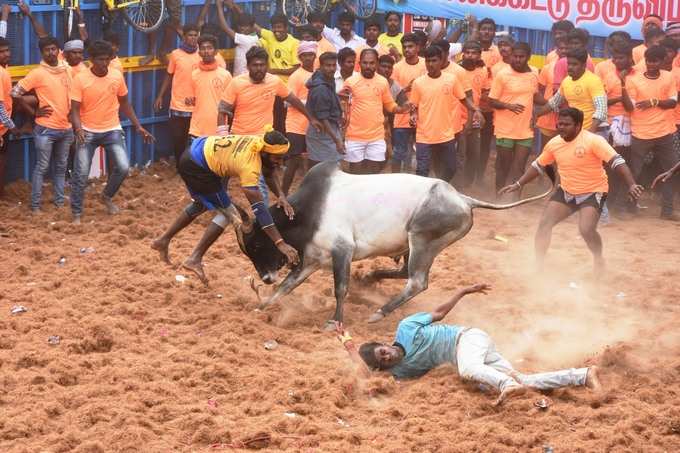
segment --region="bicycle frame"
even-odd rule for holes
[[[115,0],[104,0],[104,2],[109,10],[123,9],[129,7],[127,6],[135,5],[140,3],[140,0],[131,0],[115,4]]]

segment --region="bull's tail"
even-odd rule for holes
[[[511,208],[525,204],[542,199],[549,195],[554,190],[556,183],[556,179],[554,173],[546,170],[552,170],[551,168],[545,170],[552,183],[551,187],[545,192],[541,194],[511,203],[505,204],[497,204],[483,201],[461,194],[461,195],[473,209],[476,208],[498,210],[502,210]]]

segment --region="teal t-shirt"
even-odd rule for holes
[[[456,341],[462,330],[462,326],[439,324],[432,324],[431,313],[421,312],[412,315],[402,320],[398,326],[394,342],[402,346],[405,352],[403,360],[389,371],[397,378],[415,378],[423,375],[433,368],[445,363],[456,363]]]

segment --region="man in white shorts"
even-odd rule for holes
[[[345,159],[349,164],[349,172],[356,174],[370,174],[379,173],[384,166],[386,151],[386,143],[384,139],[384,111],[391,113],[405,113],[410,111],[411,105],[407,103],[401,107],[395,103],[391,94],[389,84],[385,78],[376,74],[378,62],[378,52],[369,48],[361,51],[360,58],[360,73],[354,75],[345,81],[342,92],[349,99],[345,106],[347,110],[345,114],[346,122],[345,145],[346,150]]]

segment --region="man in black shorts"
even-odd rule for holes
[[[560,185],[546,207],[539,225],[535,239],[535,250],[538,267],[542,267],[551,239],[552,228],[575,212],[579,212],[579,231],[593,255],[595,271],[604,271],[604,260],[602,254],[602,240],[596,229],[608,190],[608,181],[603,162],[620,176],[628,188],[628,196],[636,201],[642,193],[644,187],[637,185],[625,160],[601,136],[582,129],[583,119],[583,112],[574,108],[566,108],[559,111],[557,126],[558,135],[548,142],[540,155],[517,181],[501,189],[498,193],[503,194],[517,191],[544,172],[545,167],[555,162],[560,176]]]

